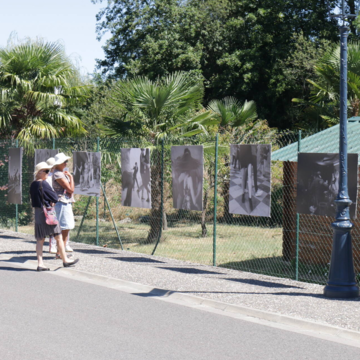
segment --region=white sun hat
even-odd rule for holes
[[[52,165],[49,165],[45,162],[41,162],[39,163],[35,166],[35,170],[34,175],[35,177],[39,171],[42,170],[50,170],[52,167]]]
[[[72,157],[67,156],[63,153],[58,153],[55,157],[55,164],[54,162],[53,166],[57,165],[62,164],[66,161]]]
[[[46,163],[49,165],[54,166],[55,162],[55,158],[54,157],[52,157],[48,159],[47,158]]]

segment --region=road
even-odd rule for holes
[[[355,359],[360,357],[360,348],[345,345],[293,332],[262,325],[163,301],[149,297],[139,296],[100,286],[58,276],[51,273],[38,273],[9,262],[0,261],[0,360],[41,360],[64,359],[108,360],[115,359],[193,360],[259,359],[263,360],[330,359]]]

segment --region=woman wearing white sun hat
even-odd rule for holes
[[[35,237],[37,241],[36,249],[38,264],[37,271],[48,271],[50,268],[45,267],[43,261],[43,246],[45,237],[53,235],[56,239],[60,255],[63,261],[64,267],[67,267],[73,265],[79,261],[77,260],[69,260],[66,254],[64,246],[61,237],[61,230],[59,224],[55,225],[50,225],[46,224],[46,220],[43,208],[43,206],[49,208],[53,206],[57,203],[58,199],[57,195],[46,181],[51,165],[49,165],[45,162],[42,162],[36,165],[34,174],[35,178],[30,187],[30,192],[32,205],[35,209]]]
[[[63,240],[66,247],[66,251],[71,252],[73,251],[69,245],[68,242],[69,231],[75,227],[72,205],[75,201],[73,195],[75,189],[73,176],[69,172],[65,170],[68,161],[71,157],[67,156],[63,153],[60,153],[55,156],[54,170],[52,178],[52,183],[54,191],[56,192],[59,198],[58,202],[55,206],[56,213],[60,224],[62,235]],[[57,253],[57,257],[61,256]]]

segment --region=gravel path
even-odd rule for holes
[[[299,282],[291,280],[221,268],[207,266],[155,256],[151,256],[131,252],[99,247],[72,242],[71,246],[75,249],[75,256],[81,260],[76,269],[82,271],[138,283],[164,289],[190,294],[209,299],[289,316],[301,319],[348,329],[360,332],[360,299],[347,300],[327,299],[322,296],[323,286]],[[33,236],[7,231],[0,231],[0,255],[29,260],[36,260],[35,243]],[[53,255],[44,252],[45,262],[50,265],[61,265],[60,260],[55,260]]]

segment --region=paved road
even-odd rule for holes
[[[145,360],[149,359],[160,360],[192,360],[261,359],[265,360],[328,359],[355,359],[360,357],[360,349],[292,332],[286,331],[158,300],[147,297],[139,296],[46,273],[39,273],[19,267],[12,263],[0,262],[0,360],[35,360],[70,359],[103,360],[117,359]]]

